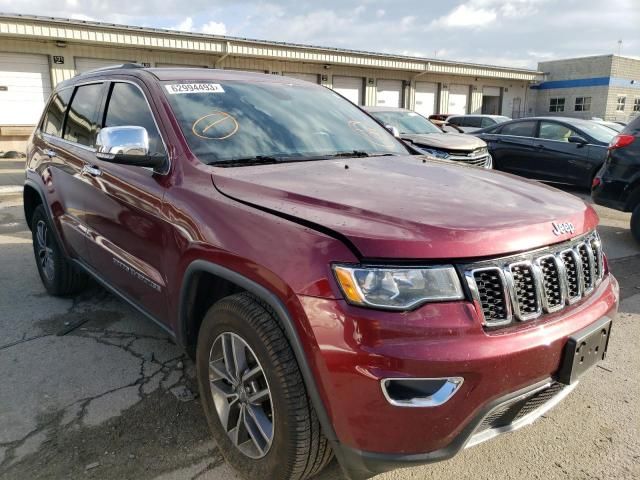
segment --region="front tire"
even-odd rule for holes
[[[45,288],[51,295],[62,296],[77,293],[86,287],[88,280],[87,275],[77,270],[64,253],[58,242],[52,227],[46,214],[44,206],[40,204],[35,209],[31,221],[31,225],[34,255],[39,275]]]
[[[634,209],[632,213],[630,224],[630,229],[632,234],[636,241],[636,242],[640,243],[640,202]]]
[[[205,316],[199,332],[196,356],[197,375],[202,402],[210,428],[221,452],[227,461],[247,479],[303,480],[316,474],[332,459],[332,452],[326,439],[322,434],[316,414],[307,395],[300,371],[288,341],[275,316],[268,306],[249,293],[240,293],[223,299],[212,306]]]

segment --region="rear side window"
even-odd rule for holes
[[[77,87],[76,91],[72,99],[65,126],[64,139],[86,146],[91,147],[95,146],[95,138],[98,126],[97,107],[100,102],[103,84],[91,84]]]
[[[484,128],[494,125],[496,123],[492,119],[487,117],[483,117],[481,121],[481,127]]]
[[[460,126],[466,126],[465,117],[454,117],[449,119],[448,118],[447,122],[453,125]]]
[[[111,93],[109,99],[105,118],[104,127],[127,126],[135,126],[144,127],[147,131],[149,138],[149,153],[153,155],[164,155],[165,153],[161,138],[146,100],[142,92],[134,85],[127,83],[113,83]]]
[[[48,107],[44,120],[42,130],[45,133],[53,136],[60,137],[62,133],[64,118],[73,90],[72,88],[66,88],[56,93],[53,97]]]
[[[573,130],[566,126],[555,122],[547,122],[543,121],[540,125],[540,129],[538,137],[542,139],[553,140],[557,141],[568,142],[568,138],[574,134]]]
[[[470,127],[479,128],[482,126],[482,117],[467,117],[467,119],[466,126]]]
[[[536,121],[524,121],[522,122],[516,122],[509,124],[503,126],[499,134],[506,135],[525,137],[534,137],[535,133]]]

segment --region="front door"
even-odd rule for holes
[[[115,164],[99,160],[94,156],[90,177],[94,188],[86,203],[87,216],[91,234],[88,242],[92,268],[112,286],[144,309],[156,319],[167,323],[167,312],[166,279],[163,267],[163,254],[170,235],[170,225],[164,220],[162,209],[166,178],[146,168]],[[140,126],[146,128],[149,136],[150,153],[167,155],[158,130],[141,85],[123,82],[117,82],[110,85],[106,103],[103,127],[124,126]]]

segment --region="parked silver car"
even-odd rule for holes
[[[365,107],[365,110],[383,125],[394,132],[394,134],[420,152],[431,155],[438,158],[486,168],[492,168],[492,159],[485,142],[476,137],[462,133],[445,132],[426,118],[415,112],[406,109],[387,107]]]

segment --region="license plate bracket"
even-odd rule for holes
[[[579,377],[597,363],[605,358],[608,346],[612,321],[609,317],[604,317],[597,322],[576,333],[569,338],[565,347],[560,370],[558,374],[558,381],[568,385],[575,383]]]

